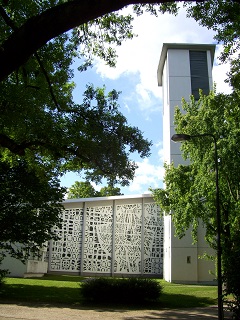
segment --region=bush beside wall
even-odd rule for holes
[[[93,278],[84,280],[81,284],[81,292],[82,298],[86,301],[92,302],[121,303],[128,303],[133,304],[147,302],[151,302],[158,301],[162,291],[162,287],[158,281],[153,279],[135,278],[126,278],[122,279],[118,278],[104,278]]]

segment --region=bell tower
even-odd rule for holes
[[[171,138],[174,133],[174,110],[177,105],[181,108],[181,99],[189,100],[190,95],[194,95],[197,100],[199,96],[199,89],[202,89],[204,94],[208,94],[213,87],[212,72],[212,68],[214,59],[215,45],[211,44],[184,44],[164,43],[162,49],[157,73],[158,77],[158,85],[162,87],[163,95],[163,141],[164,161],[169,165],[172,161],[175,166],[186,163],[182,158],[180,149],[178,144],[171,142]],[[209,274],[209,270],[214,270],[214,266],[212,262],[197,258],[205,252],[213,253],[204,240],[205,230],[199,227],[198,238],[198,242],[193,245],[192,242],[191,231],[187,231],[186,236],[180,240],[174,236],[174,228],[171,219],[171,215],[164,216],[164,268],[163,275],[165,280],[171,282],[196,282],[213,281],[213,276]]]

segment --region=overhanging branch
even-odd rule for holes
[[[63,33],[77,26],[81,25],[111,12],[119,10],[128,5],[135,4],[139,4],[139,0],[77,0],[64,3],[47,10],[37,16],[35,16],[26,21],[26,23],[16,30],[13,33],[0,47],[0,81],[4,80],[9,75],[15,70],[16,70],[22,65],[39,49],[50,40]],[[154,0],[141,0],[140,3],[147,4],[174,2],[170,0],[162,0],[158,1]],[[178,0],[177,2],[187,1],[192,2],[189,0]]]

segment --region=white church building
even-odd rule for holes
[[[156,204],[151,195],[144,195],[78,199],[66,200],[64,204],[62,227],[55,230],[60,240],[50,242],[48,248],[44,251],[40,260],[29,259],[25,265],[20,262],[9,258],[4,260],[3,268],[8,268],[13,276],[24,276],[41,275],[45,273],[56,273],[93,276],[97,275],[126,277],[130,276],[161,277],[170,282],[188,283],[209,282],[214,281],[214,263],[198,258],[205,253],[214,254],[213,250],[209,248],[204,239],[204,229],[199,227],[197,244],[192,244],[191,229],[181,241],[174,236],[174,227],[171,220],[171,216],[166,213],[161,216],[161,209]],[[171,142],[171,137],[174,133],[173,119],[175,105],[181,106],[182,96],[187,100],[192,93],[196,98],[200,87],[207,94],[212,87],[212,69],[215,49],[215,45],[201,44],[163,44],[157,73],[158,79],[158,85],[162,87],[163,93],[163,137],[164,159],[167,164],[172,162],[176,165],[184,163],[181,157],[179,145]]]

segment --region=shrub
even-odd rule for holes
[[[93,278],[84,280],[81,284],[81,292],[82,298],[86,301],[98,302],[113,303],[132,303],[136,304],[146,302],[153,302],[158,300],[160,296],[162,289],[161,284],[157,281],[152,279],[136,278],[106,278],[102,277],[100,278]]]

